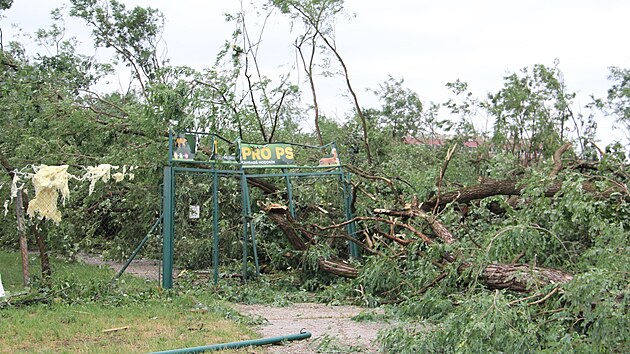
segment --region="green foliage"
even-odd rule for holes
[[[396,260],[391,258],[381,256],[379,257],[370,257],[368,261],[363,266],[358,280],[365,288],[365,290],[373,294],[383,295],[383,294],[392,292],[401,286],[402,274],[398,268],[398,264]]]
[[[13,0],[1,0],[0,3],[0,10],[5,10],[10,9],[13,3]]]
[[[344,9],[344,0],[318,0],[314,1],[310,0],[269,0],[269,4],[278,8],[282,13],[290,15],[292,19],[299,18],[308,26],[315,26],[326,35],[330,35],[333,30],[334,17]]]
[[[568,92],[561,72],[556,61],[555,66],[551,68],[543,65],[535,65],[531,71],[525,67],[520,74],[512,74],[504,78],[504,87],[497,93],[489,96],[489,101],[486,105],[490,114],[495,117],[493,143],[498,148],[505,149],[527,161],[535,161],[543,157],[549,157],[564,141],[568,140],[567,132],[578,129],[577,125],[573,128],[570,123],[577,124],[570,107],[575,94]],[[580,134],[579,130],[573,133]]]
[[[588,349],[603,352],[617,351],[622,352],[627,351],[630,347],[626,341],[630,333],[629,326],[630,322],[629,318],[630,312],[628,307],[630,290],[628,286],[628,276],[622,272],[599,268],[595,268],[590,271],[580,274],[566,288],[566,293],[562,296],[566,302],[565,307],[568,314],[572,315],[573,325],[576,332],[582,335],[575,340],[575,347],[581,350]]]
[[[207,287],[203,286],[195,290],[200,294],[210,294],[226,301],[238,303],[253,304],[267,304],[275,306],[288,306],[293,303],[302,302],[312,302],[317,300],[314,294],[308,291],[305,287],[300,274],[295,272],[286,272],[282,273],[275,273],[262,276],[242,284],[235,282],[224,284],[208,293]]]
[[[577,275],[571,282],[560,288],[560,296],[554,294],[553,286],[539,290],[539,296],[527,301],[507,292],[489,292],[481,289],[474,277],[448,277],[442,280],[439,287],[431,288],[421,297],[413,297],[396,307],[395,314],[407,320],[402,325],[383,331],[379,338],[388,351],[415,352],[540,352],[625,352],[628,348],[626,342],[628,323],[628,274],[623,270],[628,261],[627,202],[619,202],[618,196],[603,197],[587,190],[591,180],[576,172],[564,173],[561,190],[552,197],[547,197],[545,193],[554,182],[543,169],[534,171],[524,180],[523,201],[516,208],[502,203],[507,209],[507,217],[496,216],[484,209],[492,200],[485,201],[458,227],[459,245],[458,250],[466,252],[470,260],[482,264],[493,262],[509,263],[518,255],[521,262],[554,268],[569,269]],[[419,272],[405,279],[423,279],[420,284],[432,280],[426,272]],[[598,190],[606,190],[611,176],[597,184]],[[535,302],[548,294],[546,301]],[[427,269],[427,265],[419,265],[415,268]],[[440,218],[447,222],[447,213]]]
[[[317,353],[328,354],[336,354],[351,353],[355,353],[363,351],[363,347],[358,345],[354,346],[350,345],[350,346],[338,343],[335,338],[325,334],[317,338],[316,339],[313,344],[315,345]]]
[[[457,308],[438,318],[440,322],[418,323],[405,323],[382,332],[379,337],[387,350],[407,353],[418,352],[430,352],[461,353],[480,350],[487,352],[538,352],[542,351],[559,352],[624,352],[627,348],[624,339],[627,334],[628,319],[622,303],[611,301],[612,305],[600,300],[603,305],[596,311],[588,311],[584,317],[582,311],[567,305],[557,311],[551,311],[523,304],[513,304],[511,295],[499,292],[491,293],[484,292],[471,296],[456,296]],[[591,307],[587,294],[578,292],[574,287],[568,287],[563,298],[581,299],[576,301],[586,308]],[[575,284],[584,283],[579,278]],[[610,298],[610,293],[606,293],[606,297]],[[435,307],[436,313],[441,309]],[[566,304],[573,304],[570,300]]]
[[[483,108],[484,104],[474,97],[473,93],[468,90],[468,83],[462,81],[458,79],[454,82],[447,83],[446,87],[451,90],[455,97],[448,100],[443,106],[449,109],[451,113],[460,117],[460,121],[448,128],[454,128],[456,135],[465,139],[476,139],[485,138],[485,129],[477,126],[483,122],[478,122],[479,113]]]
[[[379,125],[381,128],[386,127],[391,129],[391,135],[394,140],[402,138],[409,135],[414,136],[418,136],[419,130],[424,128],[422,124],[418,121],[422,114],[423,106],[417,94],[408,89],[402,89],[403,79],[397,80],[390,76],[389,79],[380,85],[380,89],[374,92],[383,102],[383,107],[380,113]]]
[[[162,32],[164,23],[164,17],[158,10],[151,8],[135,7],[129,11],[124,4],[115,0],[108,1],[90,0],[72,0],[71,15],[81,18],[91,27],[96,46],[114,49],[118,58],[134,69],[137,78],[142,82],[144,76],[148,80],[157,80],[158,70],[161,63],[157,60],[156,48]]]
[[[537,336],[536,325],[531,319],[528,309],[507,307],[508,299],[505,295],[498,292],[493,295],[483,293],[470,297],[461,298],[457,310],[444,317],[440,323],[423,329],[422,325],[410,326],[404,331],[399,326],[386,331],[380,336],[387,350],[394,351],[400,351],[404,353],[421,352],[433,353],[437,352],[450,353],[459,353],[480,350],[490,353],[509,352],[528,352],[541,350],[545,346]]]
[[[135,181],[97,190],[97,194],[88,197],[85,185],[71,184],[71,203],[64,211],[64,223],[59,227],[49,227],[42,223],[38,227],[44,230],[51,249],[71,256],[79,249],[98,251],[112,247],[117,250],[109,254],[118,257],[126,256],[124,248],[132,248],[139,235],[145,233],[159,207],[159,167],[166,157],[159,152],[164,141],[160,139],[167,126],[142,115],[143,107],[132,93],[125,95],[115,93],[99,95],[90,88],[111,69],[109,64],[98,64],[94,58],[76,53],[75,39],[62,40],[65,35],[63,15],[60,10],[53,10],[54,25],[48,30],[38,30],[36,39],[40,44],[48,47],[55,54],[30,57],[19,47],[0,53],[2,69],[2,113],[1,128],[14,132],[0,143],[0,151],[12,168],[28,172],[30,164],[69,165],[82,167],[103,163],[140,166]],[[3,232],[3,238],[13,238],[13,232]],[[142,222],[129,224],[131,215]],[[9,229],[15,229],[12,224],[3,224]],[[78,169],[70,172],[82,175]]]
[[[608,79],[613,82],[612,86],[609,88],[607,96],[605,99],[595,99],[594,104],[599,108],[604,110],[604,112],[614,117],[618,123],[620,123],[627,131],[630,127],[630,69],[617,67],[611,67]]]

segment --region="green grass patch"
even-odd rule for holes
[[[29,288],[24,287],[22,280],[21,257],[19,253],[0,251],[0,271],[5,290],[9,296],[31,290],[45,295],[51,299],[60,299],[68,303],[85,303],[93,301],[116,304],[123,302],[128,302],[127,295],[137,298],[146,298],[157,293],[157,282],[151,282],[126,274],[112,285],[112,280],[115,274],[108,266],[92,266],[56,258],[51,258],[52,279],[46,282],[42,281],[38,257],[34,256],[29,256],[29,264],[31,279],[31,284]]]
[[[22,277],[21,260],[20,254],[15,252],[11,253],[0,250],[0,274],[5,291],[10,295],[12,293],[22,292],[26,290],[23,285]],[[40,268],[34,257],[30,257],[29,262],[30,274],[40,274]]]
[[[253,320],[241,316],[225,303],[208,294],[191,295],[184,292],[164,291],[158,288],[156,282],[150,282],[127,275],[111,286],[114,271],[106,268],[75,263],[54,259],[53,264],[53,280],[46,284],[35,278],[29,295],[11,297],[11,295],[29,290],[22,287],[20,254],[0,251],[0,267],[5,288],[10,293],[8,298],[0,300],[0,324],[0,346],[3,352],[78,353],[121,353],[146,352],[214,344],[257,338],[257,334],[247,328]],[[40,299],[36,305],[16,306],[23,298]],[[33,258],[32,274],[36,275],[39,270]]]
[[[175,301],[153,302],[131,306],[115,307],[105,306],[98,304],[74,305],[59,304],[34,306],[25,308],[0,310],[0,319],[4,323],[0,338],[0,347],[7,352],[29,352],[56,353],[61,352],[84,353],[121,353],[146,352],[189,347],[250,339],[257,337],[254,333],[238,322],[226,318],[218,311],[207,310],[203,311],[187,305],[185,300]],[[108,331],[116,328],[127,328],[118,330]]]

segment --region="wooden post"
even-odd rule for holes
[[[36,223],[31,223],[30,228],[31,233],[35,236],[36,242],[39,250],[40,256],[42,279],[47,281],[51,277],[52,273],[50,266],[48,254],[46,248],[46,244],[43,236],[37,227]],[[23,213],[28,213],[28,208],[29,200],[28,193],[23,192],[22,196],[23,200]]]
[[[24,218],[23,207],[23,199],[22,190],[18,190],[16,204],[16,209],[17,225],[19,237],[19,241],[22,260],[22,264],[23,282],[25,287],[30,285],[30,279],[28,263],[28,252]]]

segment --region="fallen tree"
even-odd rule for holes
[[[452,203],[468,203],[497,195],[510,196],[520,196],[527,186],[525,181],[514,178],[499,181],[487,180],[479,184],[441,193],[423,202],[413,202],[398,210],[377,208],[373,210],[374,216],[360,216],[334,225],[303,224],[291,216],[287,207],[277,204],[268,204],[262,208],[284,234],[293,248],[300,251],[306,251],[313,245],[325,238],[337,238],[356,243],[367,254],[381,255],[379,251],[373,247],[371,233],[392,242],[402,249],[400,255],[405,255],[409,245],[420,242],[428,247],[440,244],[446,244],[456,251],[446,252],[441,256],[443,264],[454,264],[458,273],[473,271],[477,278],[489,289],[505,289],[520,293],[533,293],[543,287],[554,284],[564,284],[573,280],[573,274],[563,270],[541,266],[534,263],[518,263],[522,255],[518,256],[512,263],[493,262],[485,264],[476,263],[462,251],[458,251],[459,239],[439,219],[439,214],[434,214]],[[544,193],[544,197],[554,197],[561,191],[564,182],[563,178],[557,176],[563,169],[561,155],[570,148],[570,144],[564,144],[554,155],[554,164],[550,174],[550,183]],[[359,270],[341,257],[330,259],[319,259],[319,269],[336,275],[353,278],[358,276]],[[605,189],[586,179],[581,185],[583,190],[600,198],[608,198],[614,193],[628,194],[621,184],[611,181]],[[344,227],[351,222],[363,223],[362,230],[358,232],[354,239],[345,232]],[[375,177],[363,172],[361,176],[373,181],[386,183],[389,188],[394,189],[392,179]],[[264,192],[274,191],[277,195],[279,189],[265,184]],[[380,226],[387,226],[391,232],[383,232]],[[444,178],[445,163],[440,174],[440,179]],[[431,229],[431,235],[427,234],[424,228]]]
[[[421,209],[424,211],[439,210],[451,203],[455,202],[464,204],[473,201],[499,195],[506,196],[517,196],[521,195],[527,185],[522,180],[514,178],[499,180],[495,180],[480,178],[480,183],[476,185],[464,187],[456,190],[436,195],[421,204]],[[555,178],[564,167],[561,156],[571,148],[571,143],[565,143],[555,151],[553,158],[553,167],[548,176],[554,179],[544,191],[544,197],[553,197],[561,190],[563,183],[562,179]],[[603,190],[599,190],[593,182],[589,180],[582,182],[581,186],[584,191],[603,199],[608,198],[614,193],[622,193],[626,198],[630,196],[627,186],[625,184],[610,180],[611,185]],[[592,170],[597,170],[597,164],[593,162],[576,161],[572,164],[572,168],[577,169],[588,168]],[[627,174],[623,173],[620,177],[627,178]],[[613,172],[620,174],[618,171]],[[440,181],[443,176],[441,174]]]
[[[506,289],[517,292],[526,293],[533,291],[550,284],[565,283],[574,278],[571,274],[560,270],[540,267],[526,264],[491,264],[481,267],[481,278],[486,286],[490,289]],[[306,251],[317,235],[293,219],[285,206],[274,204],[262,207],[273,222],[280,228],[287,237],[295,250]],[[329,231],[335,229],[343,229],[349,222],[365,221],[385,223],[400,228],[408,230],[416,239],[401,239],[392,234],[388,238],[395,241],[404,247],[414,242],[423,242],[430,245],[438,241],[427,236],[410,225],[384,218],[376,217],[358,217],[342,223],[324,227],[317,225],[310,225],[321,231]],[[457,243],[457,240],[444,225],[431,215],[419,209],[404,211],[397,211],[382,209],[374,209],[375,214],[380,214],[392,216],[405,216],[409,218],[414,218],[418,217],[424,219],[442,242],[449,244]],[[353,278],[358,275],[358,269],[340,259],[320,259],[319,264],[320,269],[336,275]],[[448,263],[460,262],[457,269],[462,272],[479,266],[466,261],[460,261],[458,257],[452,254],[444,254],[443,259]],[[369,246],[358,240],[353,241],[346,235],[346,239],[359,244],[365,250],[375,253]]]

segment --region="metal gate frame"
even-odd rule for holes
[[[176,173],[207,173],[212,174],[213,186],[212,190],[213,220],[213,274],[214,284],[218,284],[219,274],[219,232],[218,177],[240,177],[242,210],[243,272],[243,281],[247,281],[248,236],[251,237],[256,276],[258,276],[260,271],[256,246],[256,235],[254,226],[252,222],[250,196],[248,182],[248,178],[259,178],[284,177],[289,201],[289,213],[295,218],[295,208],[291,181],[291,177],[337,177],[342,185],[346,222],[353,219],[351,208],[352,197],[349,189],[351,174],[343,171],[341,164],[330,166],[299,166],[281,167],[281,173],[246,173],[247,168],[243,168],[240,144],[240,139],[230,141],[216,134],[200,132],[181,132],[181,134],[191,134],[211,136],[213,147],[218,139],[237,146],[236,161],[229,164],[234,169],[223,169],[226,164],[215,161],[182,161],[173,159],[173,132],[169,131],[169,150],[168,165],[164,167],[163,186],[163,211],[162,215],[163,233],[162,288],[169,289],[173,287],[174,234],[175,192],[176,186],[175,179]],[[358,245],[354,242],[349,242],[349,250],[352,258],[360,258]],[[336,148],[335,142],[322,146],[314,146],[286,143],[295,146],[323,149],[329,147]],[[355,237],[356,229],[354,222],[349,222],[346,227],[348,233],[351,237]],[[307,169],[312,170],[307,172],[292,172],[288,170]],[[203,164],[205,167],[186,167]],[[316,171],[323,168],[329,169],[326,171]]]

